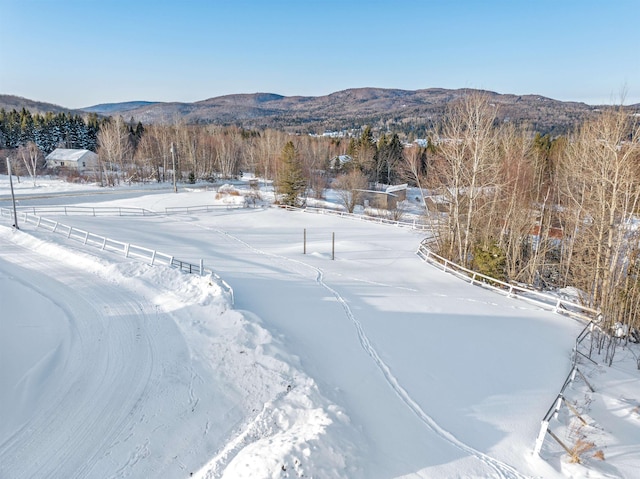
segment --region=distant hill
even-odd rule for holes
[[[95,113],[101,115],[109,116],[115,114],[122,114],[128,111],[158,103],[159,102],[139,101],[129,101],[131,102],[112,103],[108,103],[96,105],[80,109],[83,111]]]
[[[239,94],[220,96],[192,103],[140,101],[104,104],[83,108],[83,112],[93,112],[103,115],[122,115],[128,120],[132,118],[145,124],[163,122],[172,122],[178,119],[195,124],[208,124],[235,125],[251,129],[267,127],[302,133],[331,131],[355,128],[368,124],[375,130],[412,131],[418,136],[437,123],[444,113],[448,103],[474,90],[466,89],[453,90],[437,88],[410,90],[371,88],[353,88],[318,97],[298,96],[285,96],[269,93]],[[483,91],[498,108],[499,120],[528,126],[543,133],[559,134],[567,132],[599,108],[584,103],[559,101],[538,95],[514,95]],[[47,104],[5,95],[0,97],[0,106],[6,109],[37,108],[40,112]],[[640,104],[627,107],[631,112],[640,113]],[[65,111],[62,107],[50,106]]]
[[[69,112],[81,114],[83,112],[63,107],[58,105],[42,102],[35,101],[17,96],[0,94],[0,109],[7,111],[15,110],[19,111],[24,108],[32,113],[38,113],[43,114],[49,112],[56,113],[64,113]]]

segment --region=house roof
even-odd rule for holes
[[[356,191],[368,194],[379,195],[383,196],[382,195],[390,197],[398,197],[398,195],[386,191],[382,191],[365,189],[355,189],[355,191]]]
[[[408,184],[400,184],[402,185],[398,185],[388,186],[385,191],[388,193],[392,193],[405,190],[408,188]]]
[[[91,157],[96,154],[89,150],[83,149],[69,149],[57,148],[46,157],[46,160],[51,160],[73,162],[77,162],[84,158]]]

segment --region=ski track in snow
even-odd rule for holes
[[[216,228],[197,224],[200,228],[213,231],[220,235],[227,237],[239,243],[254,252],[267,257],[296,264],[315,271],[316,275],[316,283],[331,293],[342,306],[348,319],[352,322],[357,332],[361,347],[374,362],[383,375],[386,381],[403,403],[433,432],[439,437],[458,449],[477,459],[493,470],[500,479],[524,479],[528,477],[520,473],[513,467],[475,449],[457,438],[450,432],[442,427],[430,416],[426,413],[401,385],[388,366],[381,358],[368,338],[360,321],[356,318],[344,297],[324,282],[324,274],[321,269],[302,261],[263,251],[251,245],[226,231]],[[235,443],[230,449],[236,449],[239,444]],[[236,441],[241,441],[240,436]]]

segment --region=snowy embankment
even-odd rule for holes
[[[164,251],[195,262],[201,259],[233,287],[237,303],[231,311],[214,281],[143,264],[77,244],[26,225],[27,236],[1,227],[0,269],[6,277],[21,274],[27,291],[1,298],[14,304],[16,296],[41,296],[53,303],[60,294],[74,307],[60,313],[51,343],[67,344],[59,384],[86,382],[68,402],[97,425],[94,434],[84,434],[83,447],[65,441],[75,433],[69,428],[62,436],[34,421],[15,434],[0,425],[0,470],[17,449],[25,452],[15,477],[29,477],[34,457],[41,467],[54,467],[53,451],[63,451],[67,477],[185,477],[192,471],[196,477],[324,477],[346,478],[435,477],[626,477],[640,461],[595,464],[598,472],[568,463],[558,445],[548,441],[543,451],[550,464],[531,453],[542,417],[569,370],[571,347],[582,325],[529,304],[474,287],[421,262],[415,252],[422,235],[397,228],[295,212],[247,209],[173,216],[104,218],[61,216],[57,220],[102,235]],[[111,369],[113,397],[96,402],[126,416],[116,421],[101,421],[91,402],[99,392],[88,379],[96,369],[79,360],[78,332],[64,323],[84,327],[97,351],[86,351],[89,361],[109,371],[117,357],[127,358],[114,368],[126,376],[136,374],[138,363],[150,373],[122,380]],[[211,204],[210,192],[148,196],[111,203],[162,211],[167,207]],[[614,435],[619,444],[605,451],[635,451],[632,414],[626,430]],[[26,384],[34,357],[17,360],[11,381]],[[52,384],[40,384],[12,403],[19,411],[24,397],[35,400],[41,392],[54,395]],[[64,417],[63,400],[45,410]],[[63,283],[61,290],[48,293],[50,279]],[[124,347],[133,336],[149,347]],[[104,313],[118,303],[126,308],[115,316]],[[19,420],[37,421],[38,406]],[[307,231],[307,255],[302,254],[302,229]],[[336,233],[336,259],[331,261],[332,233]],[[36,337],[13,328],[11,334]],[[40,313],[56,309],[33,306]]]

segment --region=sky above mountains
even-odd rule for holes
[[[286,95],[317,96],[348,88],[365,87],[413,89],[432,88],[476,88],[512,94],[539,94],[556,99],[594,104],[640,102],[640,61],[637,32],[640,16],[637,0],[489,1],[375,0],[277,0],[267,1],[236,0],[140,1],[111,0],[0,0],[3,38],[0,44],[0,92],[76,108],[102,103],[138,100],[191,102],[226,94],[268,92]]]

